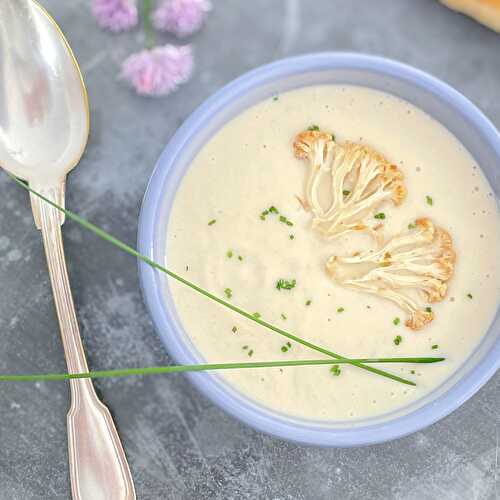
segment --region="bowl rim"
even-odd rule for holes
[[[500,134],[487,117],[468,99],[449,85],[425,72],[403,63],[378,56],[344,52],[323,52],[285,58],[259,67],[244,74],[224,86],[207,99],[193,112],[176,132],[164,149],[157,162],[146,189],[139,217],[138,236],[138,251],[153,260],[156,216],[162,197],[164,182],[179,153],[195,129],[216,111],[221,109],[243,92],[267,81],[272,77],[285,77],[300,73],[325,69],[345,68],[370,70],[407,80],[431,92],[441,101],[459,111],[482,134],[500,159]],[[476,393],[500,368],[500,336],[479,362],[444,393],[431,402],[406,414],[378,424],[369,424],[363,427],[348,427],[324,429],[299,427],[269,411],[258,411],[237,401],[232,395],[213,379],[202,373],[191,373],[185,374],[199,391],[224,410],[257,430],[295,442],[320,446],[352,447],[379,443],[406,436],[432,424],[448,415]],[[164,293],[158,279],[159,272],[139,260],[139,271],[142,293],[156,330],[168,352],[176,362],[184,364],[195,363],[195,359],[186,354],[181,340],[173,336],[174,331],[163,298]]]

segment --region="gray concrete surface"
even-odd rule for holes
[[[446,9],[433,0],[319,0],[313,1],[215,0],[215,8],[204,30],[194,38],[197,65],[195,77],[173,96],[153,101],[135,96],[116,76],[120,61],[141,43],[138,31],[118,36],[99,31],[90,13],[88,0],[42,0],[66,33],[81,64],[90,96],[92,119],[91,140],[83,160],[68,182],[67,205],[134,245],[140,202],[157,156],[179,125],[200,102],[228,81],[253,67],[290,54],[327,50],[353,50],[385,55],[427,70],[458,88],[500,125],[500,36]],[[139,499],[402,499],[406,500],[457,499],[499,499],[500,374],[496,375],[480,392],[449,417],[422,432],[394,442],[361,449],[317,449],[298,446],[255,432],[222,412],[194,390],[181,375],[101,381],[95,384],[114,414],[130,461]],[[99,368],[161,364],[170,361],[152,327],[140,294],[135,261],[69,222],[64,231],[74,294],[90,365]],[[3,289],[0,304],[0,372],[62,371],[65,367],[39,233],[34,229],[25,193],[0,175],[0,281]],[[1,384],[0,388],[0,500],[69,499],[65,419],[68,406],[68,389],[64,383]]]

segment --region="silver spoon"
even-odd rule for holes
[[[87,95],[78,65],[64,36],[55,22],[41,6],[32,0],[0,0],[0,166],[10,173],[27,181],[30,186],[52,200],[64,206],[65,175],[79,162],[87,143],[89,128],[89,112]],[[114,500],[135,499],[134,486],[124,451],[110,413],[98,398],[90,379],[74,379],[70,381],[71,405],[67,417],[70,477],[73,498],[87,500]],[[49,205],[32,195],[31,204],[36,226],[41,229],[68,369],[70,373],[88,372],[88,368],[81,340],[65,263],[61,229],[65,217]]]

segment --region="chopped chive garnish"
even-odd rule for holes
[[[232,250],[228,250],[226,254],[226,255],[228,258],[232,258],[233,256],[233,252]]]
[[[339,376],[341,374],[341,370],[339,366],[340,365],[333,365],[330,369],[330,373],[334,376]]]
[[[426,201],[428,205],[432,206],[433,204],[433,198],[431,196],[427,195],[426,197]]]
[[[291,221],[286,217],[282,215],[280,215],[279,220],[280,222],[284,223],[289,226],[293,226],[293,222]]]
[[[431,345],[433,346],[431,347],[433,350],[438,349],[439,345],[437,344],[433,344],[435,345]]]
[[[414,223],[410,223],[409,225],[408,223],[408,228],[409,230],[414,229],[416,228],[416,224]]]
[[[425,308],[425,310],[427,313],[431,313],[432,312],[432,308],[429,306]]]
[[[310,125],[312,126],[309,126],[307,130],[312,131],[318,131],[320,130],[319,126],[315,125]]]
[[[285,346],[284,344],[281,348],[282,353],[283,352],[287,352],[292,346],[293,345],[289,342],[287,342]]]
[[[232,298],[232,290],[230,288],[226,288],[224,291],[225,294],[228,299]]]
[[[400,324],[400,319],[401,318],[397,317],[393,319],[393,324],[397,326],[398,325]]]
[[[237,332],[237,327],[235,326],[232,327],[232,332],[235,333]]]
[[[344,196],[348,196],[349,195],[351,191],[349,190],[343,190],[343,194]]]
[[[269,214],[269,210],[263,210],[265,211],[261,212],[260,217],[261,220],[266,220],[266,216]]]
[[[381,212],[380,212],[374,215],[375,220],[376,219],[385,219],[386,217],[385,213]]]
[[[289,290],[293,289],[296,285],[296,280],[294,279],[291,280],[279,279],[276,284],[276,288],[279,290],[283,289],[288,290]]]
[[[332,141],[335,141],[335,135],[333,134],[331,134]]]
[[[213,219],[209,221],[208,224],[210,226],[216,223],[216,219]]]
[[[410,374],[411,372],[411,374],[415,374],[415,370],[411,370]]]
[[[337,309],[337,313],[341,313],[345,311],[345,308],[343,307],[338,307]]]
[[[283,320],[287,320],[287,316],[285,314],[281,313],[281,317]]]
[[[239,261],[243,261],[243,257],[240,255],[238,255],[238,259]]]
[[[252,315],[254,318],[259,319],[261,316],[262,315],[258,312],[254,312]]]
[[[273,99],[273,101],[278,101],[279,97],[280,96],[274,96]]]
[[[305,304],[306,306],[310,306],[312,302],[311,299],[308,299]]]
[[[295,236],[292,234],[290,234],[289,237],[290,240],[293,240]]]
[[[261,212],[260,216],[261,220],[266,220],[267,215],[272,214],[279,215],[279,210],[274,206],[272,206],[267,209],[262,212]],[[279,218],[280,222],[284,223],[289,226],[293,226],[293,222],[291,221],[286,217],[282,215],[281,214]]]
[[[247,350],[248,349],[248,345],[246,345],[242,346],[243,351],[244,350]]]
[[[473,297],[471,293],[468,293],[467,296],[469,299],[472,299]]]
[[[248,352],[248,356],[250,357],[252,356],[254,352],[253,349],[250,349]]]
[[[399,335],[395,337],[393,341],[395,345],[399,345],[402,341],[402,337]]]

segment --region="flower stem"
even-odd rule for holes
[[[330,359],[326,360],[301,360],[258,362],[232,363],[220,363],[189,365],[161,366],[141,368],[118,369],[112,370],[105,370],[71,374],[65,373],[37,374],[24,374],[18,375],[4,374],[0,374],[0,382],[62,381],[63,380],[87,378],[111,378],[123,377],[135,375],[149,375],[217,370],[256,368],[329,365],[338,364],[348,364],[350,360],[345,359],[335,360]],[[445,358],[431,357],[425,358],[368,358],[358,359],[357,361],[365,363],[432,363],[443,361]]]
[[[152,7],[152,0],[143,0],[143,25],[145,37],[145,44],[148,49],[150,49],[154,46],[155,42],[155,33],[154,33],[151,19]]]
[[[252,321],[287,338],[328,356],[355,366],[362,369],[407,385],[415,386],[415,383],[399,376],[381,369],[366,365],[354,359],[346,358],[334,352],[312,343],[278,327],[269,323],[226,301],[184,278],[147,257],[141,254],[135,249],[73,212],[60,206],[31,188],[25,183],[11,174],[6,173],[19,185],[66,215],[66,216],[92,232],[102,239],[111,243],[125,252],[141,260],[152,267],[166,274],[176,280],[208,298]]]

